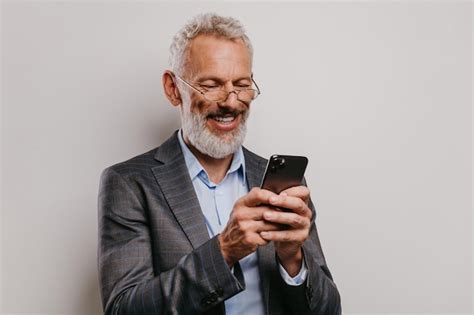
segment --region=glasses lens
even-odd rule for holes
[[[244,90],[241,90],[238,95],[238,99],[239,99],[244,102],[249,102],[253,100],[257,97],[258,94],[256,90],[252,89],[248,89]]]
[[[228,93],[224,90],[214,90],[212,91],[208,91],[204,93],[205,99],[206,97],[209,101],[218,102],[224,101],[227,97]]]
[[[218,90],[214,91],[208,91],[204,93],[205,98],[209,100],[209,101],[218,102],[224,102],[228,97],[231,92],[227,92],[224,90]],[[258,95],[258,91],[254,89],[244,89],[246,90],[234,91],[237,92],[237,98],[241,101],[245,102],[249,102],[255,99]]]

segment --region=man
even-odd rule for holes
[[[258,188],[265,169],[266,161],[242,147],[250,104],[260,92],[252,76],[252,47],[238,20],[205,13],[191,21],[174,37],[171,49],[171,70],[163,74],[164,91],[171,104],[179,108],[183,127],[158,148],[106,169],[102,175],[99,197],[99,266],[103,304],[105,314],[341,314],[340,297],[324,259],[314,222],[315,213],[306,186],[290,188],[278,195]],[[279,208],[291,209],[282,213]]]

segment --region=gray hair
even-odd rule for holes
[[[247,47],[249,52],[250,58],[252,61],[253,49],[250,40],[246,34],[242,24],[237,20],[231,17],[226,17],[220,16],[214,13],[207,13],[196,16],[186,24],[178,32],[173,38],[170,48],[170,66],[173,72],[181,76],[184,68],[187,49],[191,40],[201,34],[214,36],[231,40],[241,39]]]

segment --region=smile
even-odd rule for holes
[[[215,116],[211,118],[220,123],[231,123],[237,118],[234,116]]]
[[[241,116],[239,112],[239,114],[235,113],[235,114],[213,115],[208,116],[207,122],[212,129],[218,131],[223,132],[227,132],[235,129],[239,127],[241,119],[240,118]]]

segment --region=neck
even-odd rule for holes
[[[224,178],[231,164],[233,157],[233,153],[223,158],[219,159],[214,158],[204,154],[198,150],[191,144],[186,137],[184,140],[185,143],[198,160],[205,170],[209,177],[212,182],[216,184],[220,183]]]

